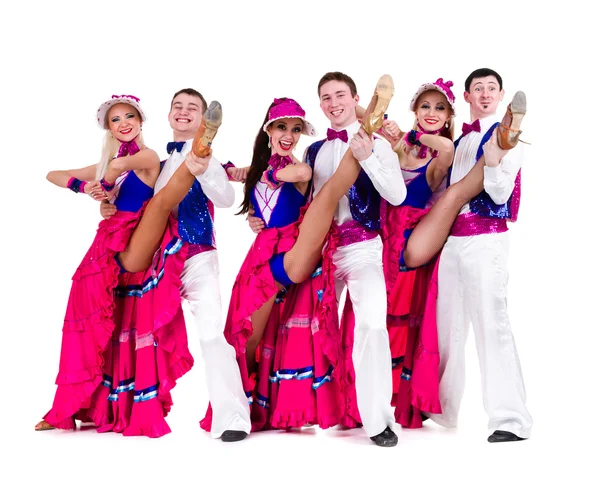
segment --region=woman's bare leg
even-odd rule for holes
[[[249,375],[255,370],[256,360],[256,350],[261,341],[277,295],[277,294],[271,298],[260,308],[251,315],[251,319],[253,332],[246,344],[246,361]]]
[[[149,202],[140,221],[135,230],[124,252],[119,253],[119,260],[122,266],[129,272],[137,272],[145,270],[150,266],[152,259],[162,240],[169,215],[174,207],[178,205],[185,197],[193,184],[195,177],[189,171],[183,162],[169,180],[166,186],[157,193]]]
[[[321,257],[322,247],[331,225],[336,208],[339,201],[356,180],[361,169],[359,164],[352,154],[351,150],[347,150],[338,168],[332,177],[326,183],[310,205],[299,228],[299,235],[294,246],[284,255],[284,268],[289,278],[295,283],[303,282],[312,273]],[[275,295],[251,315],[251,319],[253,332],[246,344],[246,361],[249,375],[255,369],[256,361],[256,350],[262,338],[277,295]],[[277,283],[279,290],[283,287]]]
[[[344,155],[336,171],[319,192],[310,205],[299,228],[299,235],[293,247],[284,257],[284,267],[289,278],[295,283],[303,282],[312,273],[320,258],[323,244],[334,216],[337,205],[357,179],[361,168],[349,148]],[[381,129],[385,112],[394,93],[394,84],[392,78],[386,74],[378,80],[374,94],[362,117],[361,127],[369,136]]]
[[[450,186],[417,225],[407,241],[404,252],[404,263],[411,268],[416,268],[429,262],[442,248],[450,232],[452,226],[462,207],[483,190],[483,166],[484,162],[483,157],[468,174],[458,182]]]
[[[349,148],[344,155],[336,172],[325,184],[310,204],[300,225],[298,237],[292,249],[284,255],[284,268],[289,278],[295,283],[299,283],[305,280],[314,270],[321,257],[322,248],[333,219],[337,206],[342,197],[347,193],[358,177],[361,167]]]
[[[321,258],[323,245],[332,223],[336,208],[340,200],[355,182],[361,169],[360,165],[349,148],[335,173],[325,184],[310,204],[300,225],[298,238],[291,250],[284,254],[284,266],[287,276],[296,284],[302,282],[310,276]],[[246,360],[249,374],[254,370],[256,361],[255,357],[256,349],[262,339],[275,299],[275,295],[256,311],[251,316],[253,332],[246,344]]]

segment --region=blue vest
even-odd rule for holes
[[[503,204],[496,204],[491,198],[488,193],[484,190],[470,201],[469,205],[471,212],[483,217],[510,219],[511,217],[511,211],[510,207],[512,199],[512,194],[507,203]],[[481,141],[476,154],[475,163],[480,159],[483,154],[483,146],[491,137],[495,128],[500,124],[495,122],[485,134]],[[455,149],[457,148],[459,143],[463,136],[462,135],[454,142]],[[448,175],[448,182],[449,182],[451,174],[450,172]]]
[[[202,244],[214,246],[214,207],[203,191],[199,182],[195,180],[188,193],[178,207],[178,231],[182,240],[192,244]],[[160,162],[160,169],[162,170],[166,161]]]
[[[352,217],[362,225],[373,230],[378,230],[380,226],[380,210],[381,198],[365,171],[362,168],[357,179],[348,192],[349,204]],[[321,140],[310,145],[307,151],[307,163],[313,170],[317,155],[325,140]]]

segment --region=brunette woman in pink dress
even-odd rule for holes
[[[179,291],[181,271],[188,246],[179,238],[176,223],[170,216],[171,211],[185,196],[199,171],[207,166],[210,155],[210,143],[221,121],[220,105],[213,103],[205,115],[206,122],[197,136],[205,138],[186,159],[186,165],[173,175],[167,186],[153,197],[153,188],[160,168],[158,156],[142,142],[141,127],[146,118],[137,98],[124,95],[113,97],[101,105],[97,114],[99,127],[107,130],[101,159],[98,164],[79,169],[49,172],[48,180],[58,186],[90,195],[95,200],[113,199],[118,211],[114,216],[101,222],[91,247],[75,272],[63,328],[63,336],[56,394],[52,408],[36,426],[36,430],[75,429],[75,419],[94,423],[99,432],[114,431],[129,435],[161,436],[170,431],[164,418],[172,405],[170,393],[178,378],[191,368],[193,361],[188,349]]]
[[[292,155],[301,134],[315,135],[314,127],[305,119],[305,112],[293,99],[276,99],[270,107],[255,141],[254,154],[245,185],[245,195],[240,214],[252,210],[267,226],[259,233],[246,258],[234,284],[225,331],[227,339],[236,349],[245,390],[251,406],[252,429],[287,428],[315,423],[324,428],[342,423],[341,395],[336,370],[342,351],[337,322],[337,308],[331,255],[321,260],[323,247],[328,237],[337,204],[356,180],[361,169],[352,152],[371,136],[363,130],[351,141],[349,149],[336,172],[305,210],[312,172],[311,167]],[[368,110],[368,114],[383,113],[394,89],[381,87],[377,104]],[[209,430],[211,415],[210,409],[201,427]]]

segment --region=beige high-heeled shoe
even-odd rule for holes
[[[361,125],[367,134],[371,135],[380,129],[383,125],[384,117],[391,99],[394,94],[394,84],[390,75],[384,74],[378,81],[374,94],[363,116]]]
[[[53,426],[44,420],[39,421],[35,426],[35,431],[46,431],[55,429],[54,426]]]
[[[505,150],[509,150],[515,147],[519,141],[519,137],[522,132],[520,129],[521,124],[526,112],[526,97],[524,92],[518,91],[514,96],[511,102],[508,106],[505,114],[498,128],[497,135],[498,145]]]
[[[44,431],[53,430],[56,428],[55,427],[43,419],[35,425],[35,431]],[[70,418],[72,419],[73,429],[76,429],[76,425],[75,418]]]
[[[221,104],[217,101],[212,101],[205,112],[201,123],[192,143],[192,151],[196,156],[201,157],[207,156],[210,150],[213,140],[222,121],[222,109]]]

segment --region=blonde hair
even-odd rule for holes
[[[98,180],[103,179],[110,163],[117,153],[121,144],[112,134],[110,130],[106,130],[103,142],[101,158],[100,159],[96,166],[96,175],[95,179]],[[145,147],[142,134],[142,130],[140,126],[140,132],[136,138],[134,139],[140,149],[144,149]],[[141,120],[139,113],[136,109],[132,107],[140,119]],[[108,113],[107,111],[105,118],[108,118]]]

